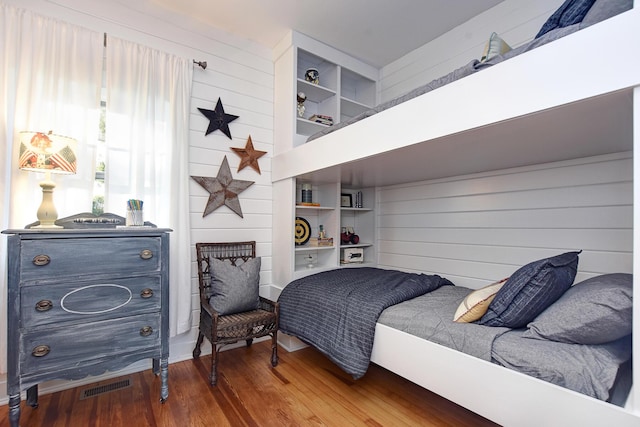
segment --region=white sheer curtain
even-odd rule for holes
[[[171,228],[170,299],[170,323],[172,336],[189,331],[191,326],[190,233],[188,210],[188,126],[192,71],[191,61],[113,37],[108,37],[106,55],[106,85],[107,89],[105,211],[124,214],[126,199],[143,199],[144,220],[152,222],[158,226]]]
[[[52,129],[55,133],[73,137],[78,140],[78,174],[54,177],[57,187],[54,193],[54,200],[60,217],[91,210],[93,185],[94,161],[90,146],[97,137],[99,97],[102,69],[102,34],[38,15],[22,9],[0,4],[0,163],[0,201],[2,205],[0,216],[0,229],[21,228],[37,220],[36,212],[43,196],[38,184],[45,175],[17,170],[18,132],[25,130],[47,132]],[[6,236],[0,237],[0,317],[6,320]],[[0,348],[6,348],[6,327],[0,327]],[[0,371],[6,371],[6,351],[0,351]]]

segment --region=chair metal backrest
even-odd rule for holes
[[[210,272],[211,269],[210,262],[211,257],[221,260],[227,260],[234,266],[238,265],[240,260],[243,263],[256,256],[256,241],[246,241],[244,242],[229,242],[207,243],[196,243],[197,262],[200,296],[202,301],[208,301],[210,294],[211,279]]]

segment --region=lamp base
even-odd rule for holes
[[[42,189],[43,196],[41,204],[37,212],[37,217],[40,223],[39,225],[31,228],[40,229],[53,229],[62,228],[64,227],[54,224],[58,217],[57,211],[53,202],[53,190],[55,187],[55,183],[49,179],[45,179],[39,184]]]
[[[64,227],[54,224],[42,224],[35,226],[29,228],[33,229],[63,229]]]

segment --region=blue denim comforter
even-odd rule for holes
[[[280,331],[292,335],[317,348],[345,371],[357,379],[366,373],[370,360],[376,323],[381,312],[387,307],[416,297],[436,289],[443,285],[453,285],[448,280],[436,275],[429,275],[365,267],[338,269],[320,273],[296,280],[287,285],[279,297],[280,309]]]

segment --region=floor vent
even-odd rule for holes
[[[82,400],[93,397],[103,394],[131,387],[131,381],[128,377],[127,379],[121,380],[106,384],[100,385],[83,390],[80,396],[80,400]]]

